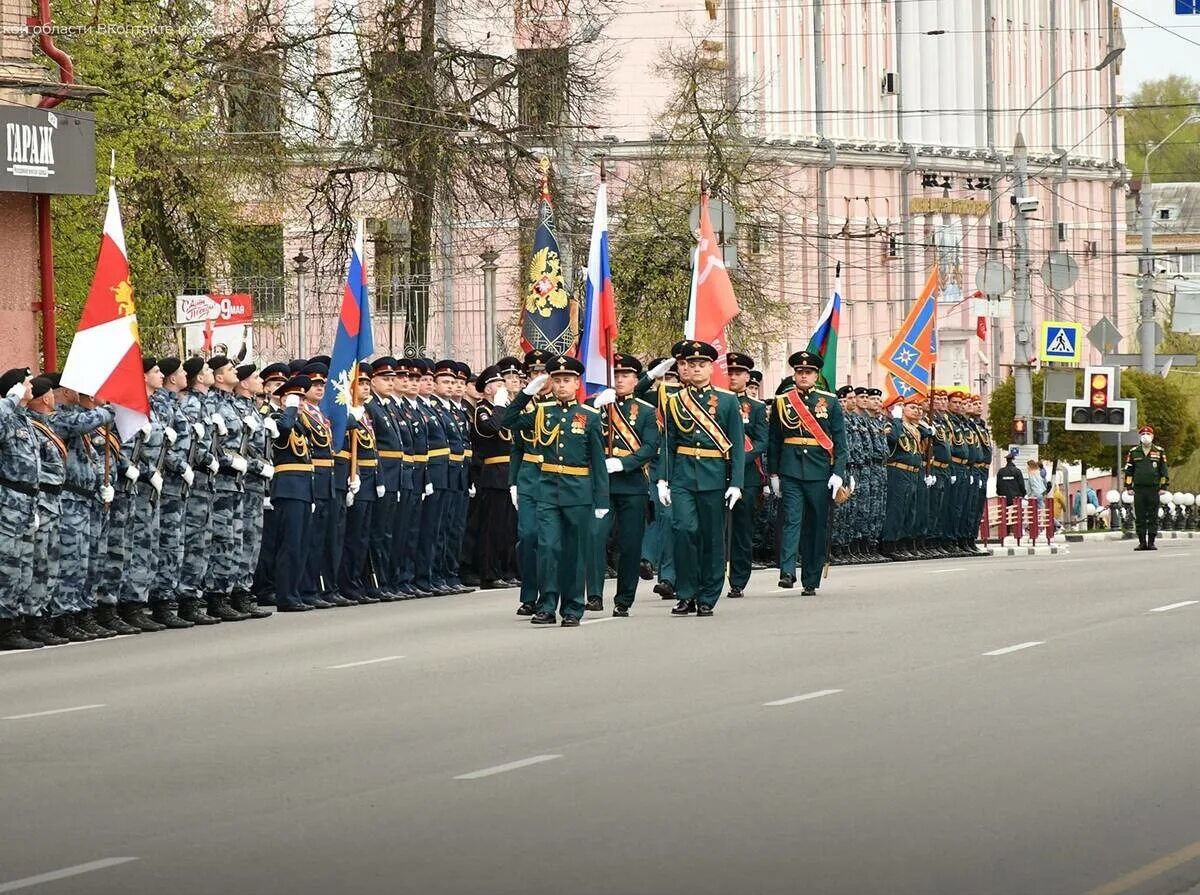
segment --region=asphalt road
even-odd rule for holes
[[[433,895],[607,895],[739,893],[1167,895],[1200,884],[1200,541],[1168,542],[1155,554],[1132,554],[1128,544],[1078,544],[1068,557],[956,560],[835,570],[815,600],[778,592],[772,571],[756,572],[744,601],[721,601],[714,619],[674,618],[646,584],[629,620],[597,615],[580,629],[535,628],[515,615],[515,593],[504,591],[296,615],[0,656],[0,890],[63,895],[414,893]]]

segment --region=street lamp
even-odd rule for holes
[[[302,250],[292,259],[297,282],[297,299],[298,315],[297,327],[298,345],[297,356],[302,357],[306,356],[306,301],[305,276],[309,259]]]
[[[500,254],[493,249],[489,248],[480,254],[484,276],[484,288],[485,316],[484,320],[485,334],[485,363],[490,364],[496,351],[496,277],[498,268],[497,261]]]
[[[1098,64],[1065,70],[1056,77],[1045,90],[1034,99],[1018,117],[1014,146],[1014,203],[1016,211],[1015,231],[1014,312],[1013,316],[1015,343],[1015,418],[1024,418],[1027,431],[1032,427],[1033,406],[1032,393],[1033,330],[1032,300],[1030,286],[1028,218],[1038,210],[1037,199],[1028,195],[1028,151],[1021,129],[1025,116],[1068,75],[1090,71],[1103,71],[1116,62],[1125,50],[1124,41],[1119,37]]]
[[[1145,155],[1140,193],[1141,237],[1142,258],[1140,266],[1141,280],[1141,367],[1144,372],[1154,373],[1155,367],[1153,275],[1154,271],[1153,246],[1153,209],[1150,157],[1186,125],[1200,123],[1200,113],[1191,113],[1180,122],[1165,138],[1148,149]]]

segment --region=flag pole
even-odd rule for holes
[[[111,425],[106,425],[103,430],[104,446],[103,484],[105,488],[111,487]],[[115,148],[110,150],[110,165],[109,182],[110,188],[115,187]],[[106,502],[104,506],[105,511],[108,511],[110,504]]]
[[[605,360],[606,386],[610,390],[613,386],[613,347],[609,341],[609,333],[607,328],[603,328],[601,336],[603,340],[603,351]],[[614,445],[615,402],[607,406],[607,436],[606,455],[612,458]],[[602,156],[599,161],[600,167],[600,179],[601,189],[606,184],[607,178],[606,161]],[[593,296],[593,300],[597,300],[598,296]]]

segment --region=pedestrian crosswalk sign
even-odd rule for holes
[[[1074,322],[1046,321],[1041,324],[1039,347],[1039,359],[1044,362],[1078,364],[1082,357],[1082,342],[1081,325]]]

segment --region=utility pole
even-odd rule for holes
[[[1026,145],[1018,127],[1014,148],[1014,197],[1016,201],[1015,227],[1014,314],[1015,346],[1015,408],[1014,419],[1024,419],[1027,433],[1031,430],[1033,410],[1032,403],[1032,307],[1029,262],[1029,229],[1027,212],[1023,209],[1023,200],[1027,200],[1027,178],[1028,156]]]

